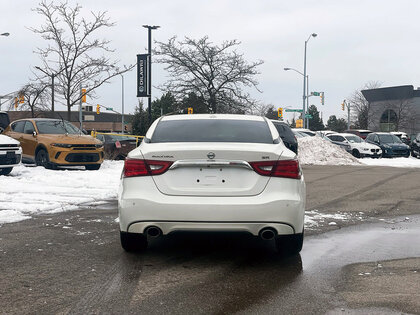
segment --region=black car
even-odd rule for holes
[[[295,135],[290,127],[285,123],[280,121],[272,120],[271,120],[274,125],[276,128],[280,136],[286,147],[297,154],[298,154],[298,143],[296,138]]]
[[[366,142],[377,145],[382,149],[382,157],[410,157],[410,147],[402,142],[398,137],[390,133],[377,132],[375,133],[371,133],[366,137]]]
[[[420,133],[418,133],[411,143],[411,153],[413,157],[415,157],[420,158]]]

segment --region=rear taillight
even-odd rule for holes
[[[115,142],[115,147],[119,149],[120,147],[121,149],[121,143],[118,141]]]
[[[123,172],[125,177],[146,176],[160,175],[167,171],[172,164],[172,162],[168,161],[144,160],[136,159],[126,159],[124,164],[124,168]]]
[[[270,161],[250,162],[250,164],[257,173],[263,176],[282,177],[296,179],[301,179],[301,173],[298,160],[279,160],[277,161]]]

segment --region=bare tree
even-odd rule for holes
[[[43,83],[28,83],[19,90],[11,101],[9,105],[9,110],[13,109],[17,105],[22,110],[27,110],[31,111],[31,117],[35,117],[35,111],[46,111],[50,109],[47,105],[47,98],[48,96],[46,92],[48,85]],[[15,102],[15,99],[20,99],[20,97],[23,97],[23,103],[21,104]]]
[[[116,66],[116,62],[103,55],[114,51],[109,48],[110,40],[94,38],[99,29],[108,28],[114,25],[106,15],[106,12],[91,13],[90,19],[81,16],[81,6],[69,7],[67,1],[59,4],[43,1],[33,10],[45,18],[45,23],[38,28],[31,28],[32,31],[40,35],[49,42],[47,48],[38,48],[36,52],[40,55],[43,70],[47,73],[55,73],[58,83],[56,87],[58,93],[64,98],[68,113],[68,119],[70,119],[70,112],[72,107],[80,102],[80,87],[86,88],[86,95],[94,96],[94,90],[112,78],[131,69],[135,65],[125,66],[121,70]]]
[[[263,61],[249,63],[245,61],[242,55],[234,49],[241,43],[236,40],[225,41],[219,46],[210,42],[207,36],[197,40],[186,37],[183,41],[176,41],[176,37],[170,38],[167,43],[157,42],[158,48],[154,53],[159,56],[156,61],[164,64],[171,77],[160,89],[170,92],[180,100],[190,93],[194,93],[205,100],[209,112],[215,113],[226,112],[243,112],[255,103],[248,93],[242,91],[246,87],[257,88],[258,83],[255,78],[258,73],[257,68]]]
[[[370,106],[369,102],[365,98],[361,92],[362,90],[379,88],[381,85],[381,83],[377,81],[370,81],[365,83],[362,87],[354,91],[349,98],[351,105],[352,119],[354,124],[359,128],[363,129],[367,129],[369,125],[372,121],[373,113]]]

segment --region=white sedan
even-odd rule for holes
[[[22,151],[19,141],[12,138],[4,135],[0,135],[0,175],[7,175],[11,172],[13,168],[21,163]]]
[[[148,238],[167,234],[177,231],[245,231],[266,240],[275,240],[276,247],[281,253],[292,254],[300,252],[303,242],[304,213],[306,196],[304,179],[296,155],[285,147],[274,125],[267,119],[257,116],[210,114],[178,115],[161,117],[152,124],[140,146],[129,153],[124,165],[118,199],[120,234],[122,247],[128,251],[146,249]]]

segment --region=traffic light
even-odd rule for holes
[[[96,108],[96,112],[99,116],[100,112],[100,106],[101,105],[97,104]]]
[[[193,109],[194,108],[190,107],[188,109],[188,114],[193,114]]]
[[[296,122],[296,128],[303,128],[303,120],[301,119],[297,119]]]
[[[343,112],[345,109],[345,104],[344,101],[341,105]]]
[[[86,103],[86,89],[82,89],[82,103]],[[97,109],[97,112],[99,115],[98,111]]]
[[[19,102],[17,97],[15,97],[14,102],[14,108],[17,109],[18,108],[18,104]]]
[[[283,117],[283,108],[278,108],[278,117],[281,118]]]
[[[23,104],[24,102],[24,96],[25,95],[21,94],[19,96],[19,104]]]
[[[325,100],[324,96],[324,92],[321,92],[320,96],[321,100],[321,104],[324,105]]]

